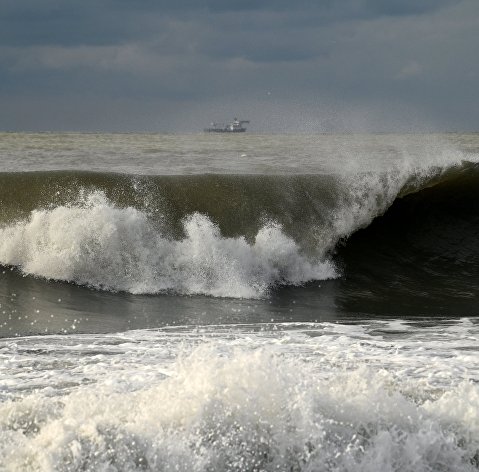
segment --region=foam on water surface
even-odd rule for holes
[[[303,470],[382,471],[477,470],[479,455],[478,325],[473,320],[437,324],[373,322],[361,325],[303,324],[186,327],[108,335],[52,336],[3,340],[0,346],[4,384],[0,409],[0,452],[5,459],[0,470],[62,471],[91,470],[211,470]]]

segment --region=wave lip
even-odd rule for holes
[[[117,209],[101,191],[90,193],[80,204],[33,211],[28,219],[0,229],[0,264],[18,266],[23,273],[90,286],[95,288],[141,294],[172,292],[183,294],[202,294],[223,297],[236,297],[255,298],[264,296],[271,287],[277,284],[300,284],[310,280],[332,278],[338,274],[330,261],[312,262],[302,255],[293,239],[284,234],[280,225],[273,223],[266,224],[257,233],[253,243],[249,243],[244,237],[223,238],[219,229],[207,216],[197,213],[187,216],[183,221],[184,239],[176,240],[166,237],[148,218],[147,213],[131,207]]]

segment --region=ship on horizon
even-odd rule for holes
[[[239,120],[235,117],[234,120],[227,124],[215,123],[211,123],[211,128],[205,128],[203,132],[214,133],[239,133],[247,131],[243,124],[249,123],[249,120]]]

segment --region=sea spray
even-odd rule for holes
[[[195,213],[183,219],[184,239],[176,240],[166,237],[150,222],[146,213],[131,207],[117,208],[100,191],[86,195],[82,203],[42,210],[34,210],[28,219],[0,229],[0,262],[5,265],[17,266],[25,273],[51,279],[68,281],[101,289],[137,293],[157,293],[170,291],[182,294],[204,294],[222,297],[245,297],[254,298],[264,296],[271,287],[277,284],[299,284],[311,280],[321,280],[338,276],[331,261],[312,261],[303,256],[295,241],[284,234],[280,225],[271,222],[260,229],[251,244],[243,237],[223,238],[219,229],[207,216]]]
[[[0,469],[33,471],[116,470],[248,471],[259,470],[379,471],[477,470],[479,432],[476,425],[479,400],[477,364],[472,364],[469,373],[464,369],[470,339],[478,337],[477,324],[467,320],[442,328],[442,342],[429,341],[438,327],[381,322],[352,326],[336,324],[288,324],[267,327],[221,326],[131,332],[117,335],[25,338],[0,344],[0,354],[16,353],[6,368],[11,399],[0,404],[0,451],[4,459]],[[38,370],[36,388],[18,373],[35,361]],[[73,361],[76,368],[65,369]]]

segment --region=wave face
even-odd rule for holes
[[[383,216],[374,220],[369,226],[352,235],[338,251],[344,272],[348,274],[348,292],[355,295],[349,299],[349,309],[372,309],[372,305],[390,305],[389,312],[396,309],[403,313],[417,313],[422,302],[422,312],[433,311],[440,313],[471,314],[477,312],[474,301],[479,292],[479,170],[476,165],[465,164],[450,170],[439,179],[426,183],[425,187],[397,199]],[[369,288],[361,293],[360,287]],[[365,303],[371,306],[365,308]]]
[[[353,279],[357,273],[380,280],[394,266],[399,268],[398,275],[404,278],[412,257],[414,270],[419,266],[436,273],[440,262],[446,260],[471,268],[479,253],[475,237],[478,228],[477,191],[479,172],[475,163],[456,163],[448,166],[406,167],[378,173],[371,172],[340,176],[330,175],[261,176],[257,175],[138,176],[81,172],[0,173],[0,264],[18,267],[23,273],[109,290],[136,293],[156,293],[205,294],[214,296],[255,298],[265,296],[275,285],[297,285],[336,277],[343,271]],[[376,268],[375,276],[370,269],[372,260]],[[334,261],[336,251],[339,263]]]

